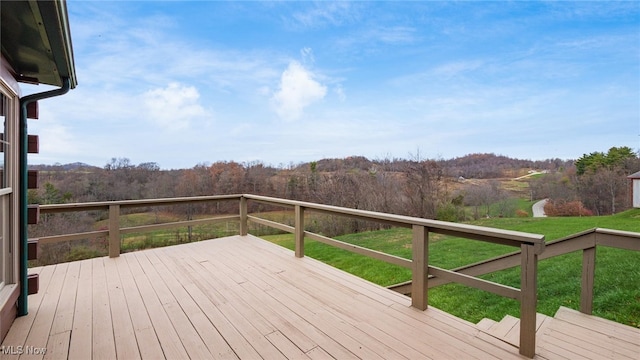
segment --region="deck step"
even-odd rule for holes
[[[546,350],[553,353],[568,352],[583,358],[608,358],[637,360],[640,353],[640,329],[594,316],[585,314],[562,306],[547,325],[538,332],[538,343],[543,350],[542,356]]]
[[[519,342],[520,326],[520,320],[517,318],[507,314],[503,319],[497,322],[490,319],[483,319],[478,323],[476,325],[478,329],[490,335],[518,347]],[[536,331],[538,331],[542,325],[549,317],[543,314],[538,313],[536,317]]]
[[[519,327],[519,319],[510,315],[506,315],[503,319],[492,326],[489,330],[494,337],[502,338],[506,337],[508,333],[512,331],[515,327]]]
[[[488,318],[483,318],[481,321],[476,324],[477,327],[482,330],[489,330],[493,325],[497,323],[496,321]]]
[[[553,318],[555,318],[579,327],[585,328],[591,331],[596,332],[608,337],[612,337],[626,341],[635,344],[640,344],[640,329],[595,316],[584,314],[578,311],[564,307],[560,307]]]
[[[568,354],[578,354],[585,357],[597,356],[612,357],[623,359],[638,359],[636,354],[640,354],[640,329],[598,317],[581,313],[575,310],[564,307],[560,307],[553,318],[539,313],[536,318],[536,327],[538,348],[543,358],[556,356],[564,352]],[[502,320],[496,322],[490,319],[483,319],[476,326],[480,331],[517,347],[519,343],[520,323],[519,319],[507,314]]]

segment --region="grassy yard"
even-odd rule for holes
[[[635,327],[640,327],[640,252],[627,251],[603,247],[597,249],[597,261],[595,285],[594,314]],[[478,225],[543,234],[548,241],[560,238],[596,227],[640,232],[640,210],[636,209],[612,216],[572,218],[520,218],[482,219],[473,223]],[[538,284],[539,292],[538,312],[552,316],[560,305],[577,309],[580,301],[581,253],[575,252],[558,257],[541,261],[539,265]],[[473,322],[477,322],[485,317],[499,320],[507,314],[519,317],[519,302],[489,293],[459,285],[446,285],[429,290],[429,301],[431,305]],[[408,280],[411,276],[409,270],[345,251],[307,239],[305,246],[305,254],[378,284],[385,286]],[[435,235],[430,237],[430,263],[435,266],[451,268],[472,263],[513,251],[513,248],[456,238]],[[393,229],[340,236],[339,240],[392,254],[409,258],[411,253],[411,234],[409,229]],[[519,269],[510,269],[482,276],[486,279],[519,288]],[[268,240],[293,250],[293,235],[280,235],[262,236]]]

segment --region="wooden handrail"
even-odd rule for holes
[[[353,218],[378,222],[400,227],[410,228],[415,225],[428,227],[430,232],[448,235],[518,247],[523,243],[534,246],[537,254],[543,253],[545,244],[543,235],[534,234],[516,231],[498,229],[473,225],[456,223],[399,215],[341,207],[284,199],[274,198],[263,196],[245,194],[241,196],[248,199],[265,203],[291,207],[300,206],[306,210],[334,215],[340,215]]]
[[[118,257],[121,251],[121,234],[132,233],[153,230],[220,222],[241,220],[240,216],[222,216],[205,219],[192,220],[121,228],[119,223],[120,211],[124,209],[155,206],[166,206],[207,202],[230,201],[238,201],[242,199],[242,195],[217,195],[215,196],[205,196],[151,199],[141,200],[129,200],[60,204],[48,204],[39,206],[40,214],[51,214],[71,212],[94,211],[99,210],[108,211],[108,230],[94,231],[72,234],[49,236],[39,238],[40,243],[51,243],[76,240],[95,237],[101,235],[107,234],[109,241],[109,257]]]
[[[99,210],[108,210],[110,205],[119,205],[121,209],[130,208],[156,206],[160,206],[177,205],[187,203],[191,203],[232,200],[238,200],[243,196],[239,194],[235,195],[222,195],[204,196],[184,197],[164,198],[133,200],[123,200],[94,202],[76,203],[54,204],[39,205],[41,214],[52,213],[60,213]]]
[[[84,203],[43,205],[39,208],[42,214],[99,210],[108,210],[109,218],[109,226],[107,231],[109,239],[109,257],[117,257],[120,253],[121,234],[157,228],[163,228],[217,220],[211,219],[121,228],[119,221],[120,210],[126,208],[184,204],[199,202],[239,201],[239,212],[237,216],[225,216],[219,221],[239,220],[239,235],[247,235],[249,221],[295,233],[295,256],[304,257],[304,241],[305,237],[407,268],[412,269],[412,306],[424,310],[428,305],[429,275],[438,275],[465,284],[519,300],[521,304],[520,339],[520,354],[530,357],[535,356],[535,320],[537,296],[537,267],[538,255],[542,254],[545,248],[544,236],[535,234],[462,224],[327,205],[247,194],[239,195],[208,196],[139,200],[130,200]],[[474,278],[451,271],[429,266],[428,243],[430,233],[435,233],[517,247],[521,249],[519,257],[521,267],[521,289],[515,288]],[[376,222],[412,229],[412,260],[406,259],[343,242],[304,230],[304,214],[308,211]],[[293,227],[248,215],[248,200],[275,205],[291,207],[295,210],[295,227]],[[103,231],[40,238],[45,242],[79,239],[84,234],[103,234]]]

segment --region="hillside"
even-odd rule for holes
[[[441,167],[446,168],[448,176],[457,177],[488,179],[493,178],[512,178],[525,174],[530,169],[549,170],[555,170],[572,166],[574,160],[549,159],[539,161],[525,160],[489,153],[471,154],[447,160],[441,159],[423,159],[419,161],[433,161]],[[352,171],[357,170],[367,171],[373,168],[379,168],[391,170],[400,169],[417,160],[413,159],[393,158],[371,159],[361,156],[351,156],[344,158],[325,158],[310,162],[304,162],[287,166],[283,165],[275,166],[264,164],[260,162],[244,163],[244,167],[257,163],[264,167],[276,170],[293,170],[302,171],[308,169],[313,165],[320,172]],[[38,164],[30,164],[29,169],[35,170],[54,171],[99,170],[125,159],[122,165],[136,167],[127,158],[114,159],[105,166],[97,166],[79,162],[64,164],[57,163],[52,165]],[[160,170],[160,165],[156,163],[144,163],[152,164]],[[221,163],[234,163],[234,161],[222,161]],[[178,170],[188,170],[186,169],[174,169]]]

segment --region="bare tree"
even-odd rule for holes
[[[578,178],[578,190],[583,203],[597,215],[612,214],[630,207],[628,196],[628,185],[625,171],[620,167],[606,168],[602,167],[596,171],[587,171]]]
[[[435,218],[438,205],[440,198],[440,188],[439,183],[441,179],[442,171],[436,162],[432,160],[427,160],[423,161],[414,161],[410,162],[405,169],[405,177],[404,192],[407,211],[409,215],[431,219]]]
[[[530,200],[535,200],[548,198],[569,201],[575,200],[577,196],[574,179],[575,179],[575,168],[562,173],[558,172],[549,173],[529,181],[529,187],[531,196]]]
[[[500,188],[500,183],[494,180],[492,180],[476,185],[470,185],[465,188],[465,194],[464,198],[467,205],[474,207],[474,218],[478,219],[480,216],[480,208],[484,207],[484,212],[483,216],[488,217],[491,215],[491,206],[496,203],[503,201],[508,198],[508,194]]]

